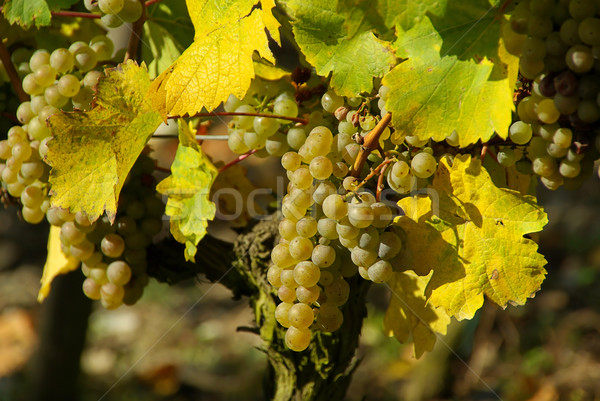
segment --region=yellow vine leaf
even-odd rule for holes
[[[426,293],[429,302],[436,307],[443,307],[448,314],[459,319],[470,319],[483,304],[484,295],[502,307],[506,307],[507,303],[521,305],[538,290],[547,273],[543,267],[546,263],[535,242],[523,236],[527,234],[541,231],[547,220],[546,215],[533,196],[523,195],[516,191],[497,187],[479,160],[466,155],[457,155],[451,167],[445,158],[441,161],[427,196],[407,197],[398,202],[407,215],[398,219],[398,223],[407,233],[405,256],[399,262],[399,268],[409,268],[423,276],[433,270],[433,274],[427,286]]]
[[[171,175],[157,185],[157,191],[168,196],[165,212],[170,218],[170,230],[176,240],[186,245],[185,254],[185,259],[193,261],[197,251],[196,246],[206,233],[207,222],[214,218],[216,210],[215,204],[209,199],[210,189],[218,173],[216,169],[197,143],[188,125],[180,119],[179,126],[179,144],[174,161],[171,167]]]
[[[267,31],[272,38],[279,43],[279,24],[271,12],[275,5],[274,0],[262,0],[258,3],[254,0],[187,0],[187,6],[195,31],[194,42],[177,60],[154,81],[148,92],[155,109],[165,115],[193,115],[205,108],[210,112],[231,94],[241,99],[249,88],[251,80],[254,76],[253,54],[256,50],[263,57],[273,63],[275,62],[268,45]]]
[[[420,358],[424,352],[432,350],[437,338],[437,333],[445,335],[451,319],[442,308],[435,308],[425,299],[425,290],[431,276],[431,272],[428,276],[420,276],[410,271],[404,272],[395,272],[389,283],[391,294],[390,302],[384,318],[384,330],[388,336],[393,336],[402,343],[412,340],[414,348],[415,357]]]
[[[44,266],[41,281],[41,285],[37,299],[41,304],[48,295],[51,288],[51,284],[55,277],[61,274],[65,274],[76,269],[79,265],[79,262],[71,256],[66,257],[61,248],[60,232],[62,228],[55,226],[51,226],[48,239],[48,252],[46,262]]]
[[[95,106],[92,110],[56,113],[48,119],[53,138],[48,144],[49,150],[45,160],[52,168],[49,180],[51,187],[51,201],[53,206],[70,209],[73,213],[82,211],[93,221],[105,212],[113,221],[116,214],[118,197],[128,174],[149,138],[162,121],[159,113],[153,110],[146,96],[150,80],[146,68],[130,61],[112,69],[105,70],[107,75],[100,78],[97,87]]]

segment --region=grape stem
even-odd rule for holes
[[[368,155],[379,147],[379,139],[386,126],[390,123],[391,119],[391,113],[387,112],[371,132],[364,138],[364,142],[356,159],[351,172],[351,176],[357,177],[362,169],[363,166],[367,159]]]
[[[388,163],[382,164],[383,166],[380,173],[377,181],[376,194],[376,201],[379,202],[380,200],[381,192],[385,187],[383,183],[383,179],[386,171],[389,166],[389,162],[393,159],[389,159]]]
[[[130,59],[135,60],[137,55],[139,45],[141,38],[142,29],[145,22],[147,18],[145,4],[142,0],[138,0],[142,5],[142,13],[139,19],[133,23],[129,39],[127,48],[124,59],[124,62]]]
[[[21,103],[31,100],[28,94],[24,92],[21,81],[7,49],[4,42],[0,39],[0,59],[2,62],[9,77],[11,83]]]
[[[82,12],[68,11],[65,10],[61,11],[52,11],[50,12],[53,17],[55,16],[60,17],[80,18],[97,19],[101,18],[101,14]],[[3,7],[0,7],[0,13],[4,12],[3,11]]]
[[[198,113],[189,117],[200,117],[223,116],[247,116],[262,117],[282,119],[291,121],[299,123],[303,125],[308,125],[308,120],[303,118],[297,117],[290,117],[279,115],[260,113],[233,112],[211,112],[209,113]],[[183,116],[168,116],[169,119],[174,119],[183,118]]]
[[[381,172],[380,176],[384,174],[383,173],[387,167],[387,165],[393,161],[395,159],[391,158],[387,158],[375,168],[371,170],[371,171],[356,188],[356,189],[360,188],[365,185],[368,181],[376,175]],[[379,184],[379,179],[378,182]]]
[[[242,161],[258,151],[257,149],[253,149],[249,151],[241,155],[240,155],[235,159],[223,166],[219,168],[218,172],[221,173],[236,164]]]

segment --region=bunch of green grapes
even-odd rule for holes
[[[510,126],[509,138],[516,145],[501,148],[497,159],[502,165],[509,166],[516,163],[518,168],[525,173],[532,172],[541,177],[541,181],[549,190],[557,188],[580,174],[584,147],[579,143],[590,140],[600,121],[600,4],[593,0],[528,0],[519,2],[510,13],[510,21],[503,28],[503,38],[508,51],[520,57],[520,71],[525,80],[533,80],[530,93],[519,101],[517,110],[518,120]]]
[[[386,127],[380,135],[381,152],[372,153],[357,177],[350,175],[365,138],[376,126],[381,116],[385,115],[386,87],[373,97],[346,98],[339,96],[332,90],[325,92],[316,102],[311,99],[296,103],[294,91],[284,83],[274,83],[255,80],[248,95],[241,101],[232,97],[225,103],[225,110],[246,113],[264,113],[294,117],[300,115],[308,120],[308,125],[292,124],[287,120],[264,117],[235,116],[230,127],[229,146],[237,154],[256,148],[260,153],[280,156],[289,181],[281,206],[283,217],[279,225],[280,240],[271,253],[273,264],[267,272],[268,279],[275,289],[281,302],[274,311],[277,321],[286,328],[286,344],[291,350],[302,351],[310,345],[311,329],[329,332],[338,330],[344,321],[341,309],[350,296],[350,287],[346,279],[357,274],[375,283],[386,283],[393,274],[393,260],[402,249],[401,233],[391,226],[396,210],[377,198],[365,185],[373,189],[373,183],[361,183],[371,170],[383,162],[383,152],[390,149],[396,155],[386,162],[390,167],[386,176],[391,187],[398,196],[410,192],[403,187],[405,177],[431,177],[438,164],[428,151],[406,151],[417,149],[409,144],[402,145],[402,153],[387,141],[392,131]]]
[[[58,48],[51,52],[41,49],[31,53],[23,48],[14,52],[11,57],[22,79],[23,90],[32,97],[18,106],[16,116],[22,126],[14,126],[9,129],[6,140],[0,141],[0,183],[11,196],[20,199],[22,206],[22,215],[25,221],[34,224],[41,222],[49,206],[47,181],[49,168],[43,161],[51,134],[46,122],[49,117],[60,110],[89,109],[93,98],[93,89],[102,73],[93,69],[101,62],[111,58],[114,44],[105,36],[101,35],[93,38],[89,43],[75,42],[68,48]]]
[[[120,26],[124,23],[128,23],[136,21],[141,17],[143,10],[142,11],[143,4],[138,0],[84,0],[84,5],[87,10],[91,12],[96,12],[100,11],[102,14],[101,20],[108,28],[115,28]]]
[[[132,169],[121,192],[117,214],[113,225],[106,215],[92,224],[84,213],[73,214],[64,209],[50,208],[47,213],[48,220],[52,225],[61,227],[60,239],[63,253],[73,257],[82,263],[82,271],[86,278],[83,284],[83,291],[86,296],[94,300],[99,300],[106,309],[113,309],[123,304],[132,305],[142,296],[144,287],[148,284],[146,248],[151,244],[153,237],[161,231],[163,223],[164,203],[156,195],[155,187],[156,183],[152,174],[154,170],[154,161],[143,153]]]

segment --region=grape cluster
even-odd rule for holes
[[[276,320],[286,328],[286,344],[291,350],[302,351],[310,345],[311,329],[333,333],[344,323],[341,309],[351,294],[347,279],[357,274],[370,281],[384,284],[393,274],[392,261],[402,249],[401,234],[391,224],[397,210],[378,200],[362,181],[376,165],[382,166],[382,153],[370,155],[362,170],[354,177],[350,173],[360,152],[365,136],[375,128],[380,116],[385,115],[385,96],[388,91],[384,86],[374,98],[343,98],[331,90],[323,93],[318,103],[297,101],[291,87],[256,79],[244,99],[229,98],[224,110],[240,113],[262,113],[295,117],[300,114],[308,119],[308,125],[292,124],[287,120],[264,117],[234,116],[229,133],[229,146],[235,153],[244,153],[257,148],[258,154],[280,156],[289,181],[281,206],[283,217],[279,224],[280,241],[271,252],[272,264],[266,275],[281,301],[275,312]],[[431,176],[438,165],[432,155],[426,151],[411,152],[405,151],[390,159],[386,175],[391,187],[399,194],[410,192],[411,178]],[[395,148],[387,141],[392,132],[386,127],[379,137],[381,150]]]
[[[516,163],[519,170],[524,173],[534,173],[541,177],[541,181],[548,189],[555,189],[580,174],[584,148],[577,141],[597,128],[600,120],[600,4],[593,0],[529,0],[519,2],[511,12],[509,23],[503,27],[503,38],[508,51],[520,57],[520,70],[525,82],[532,80],[530,91],[519,100],[517,111],[518,119],[510,127],[509,138],[514,144],[523,146],[507,146],[499,150],[498,160],[501,165],[510,166]]]
[[[102,14],[101,20],[108,28],[116,28],[120,26],[124,23],[130,23],[138,20],[141,16],[143,11],[142,9],[143,5],[139,0],[84,0],[84,5],[89,12],[96,12],[100,11]]]
[[[93,69],[101,61],[110,59],[113,51],[113,43],[105,36],[100,35],[92,39],[89,44],[82,42],[74,42],[69,49],[59,48],[53,51],[39,50],[31,53],[24,49],[18,49],[12,55],[12,60],[22,78],[23,90],[32,98],[17,107],[16,116],[22,126],[14,126],[9,129],[6,140],[0,141],[0,183],[12,197],[19,198],[22,205],[22,215],[25,221],[34,224],[41,222],[49,206],[47,190],[48,167],[43,161],[51,135],[46,123],[47,119],[59,110],[84,109],[90,109],[93,96],[93,89],[101,73]]]
[[[111,224],[107,216],[93,223],[81,212],[73,214],[67,210],[59,208],[49,208],[47,218],[52,225],[61,227],[60,239],[63,252],[82,262],[82,271],[86,278],[83,284],[83,291],[86,296],[94,300],[99,300],[106,309],[114,309],[122,304],[133,305],[142,295],[144,287],[148,284],[146,250],[153,237],[161,231],[164,203],[156,196],[155,187],[156,182],[152,174],[155,162],[143,153],[132,169],[121,192],[115,224]]]

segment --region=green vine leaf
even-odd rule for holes
[[[91,111],[60,112],[49,118],[49,126],[54,139],[48,143],[49,150],[45,160],[52,168],[49,180],[51,187],[51,202],[53,206],[70,209],[73,213],[82,211],[94,222],[105,210],[112,222],[115,218],[118,198],[128,173],[150,137],[162,121],[160,114],[152,109],[146,95],[150,81],[145,65],[138,66],[132,60],[113,69],[106,70],[106,76],[101,77],[98,83],[95,106]]]
[[[443,307],[448,314],[460,319],[470,319],[482,305],[484,294],[503,308],[509,303],[521,305],[540,288],[546,273],[544,266],[547,262],[539,252],[537,244],[523,235],[540,231],[547,222],[547,217],[542,208],[536,204],[535,197],[521,194],[516,191],[496,187],[478,159],[472,159],[467,155],[457,155],[451,167],[445,159],[440,163],[428,196],[408,197],[398,202],[407,215],[398,219],[398,224],[407,234],[405,257],[398,264],[398,268],[409,268],[421,275],[427,275],[433,269],[433,274],[427,286],[426,293],[429,303],[436,307]]]
[[[291,0],[286,2],[294,20],[292,23],[294,36],[298,45],[309,63],[315,67],[318,74],[322,76],[332,75],[330,84],[340,96],[355,96],[361,93],[368,93],[372,91],[374,77],[382,77],[397,63],[390,43],[379,39],[373,32],[376,27],[371,25],[363,17],[365,13],[348,12],[354,8],[340,7],[337,0]],[[368,1],[363,1],[355,8],[360,9],[373,7]]]
[[[391,294],[390,302],[384,318],[384,330],[387,335],[393,336],[402,344],[412,339],[415,357],[420,358],[424,352],[432,350],[437,338],[437,333],[445,336],[450,319],[442,308],[435,308],[426,301],[425,290],[431,276],[419,276],[412,271],[396,272],[389,283]]]
[[[505,139],[511,120],[511,113],[514,107],[512,97],[518,69],[518,58],[506,53],[500,39],[500,22],[495,18],[496,14],[491,11],[488,3],[479,1],[478,4],[466,3],[465,9],[454,7],[448,10],[444,17],[433,21],[426,17],[409,30],[405,31],[398,25],[398,39],[394,44],[400,56],[409,58],[384,77],[383,83],[391,88],[386,104],[386,109],[392,112],[396,134],[392,140],[399,144],[406,135],[415,135],[422,139],[442,140],[456,129],[461,148],[478,141],[487,141],[496,133]]]
[[[218,173],[215,167],[196,142],[193,134],[184,121],[179,121],[179,144],[174,161],[171,167],[171,175],[157,185],[157,191],[168,197],[165,213],[170,217],[170,230],[176,240],[186,246],[184,259],[193,261],[197,251],[196,246],[206,233],[207,222],[215,217],[216,206],[210,199],[210,193],[211,187]]]
[[[7,0],[4,4],[3,11],[5,18],[12,24],[17,24],[24,28],[28,28],[34,25],[38,27],[50,25],[52,16],[50,12],[68,8],[79,0]]]

